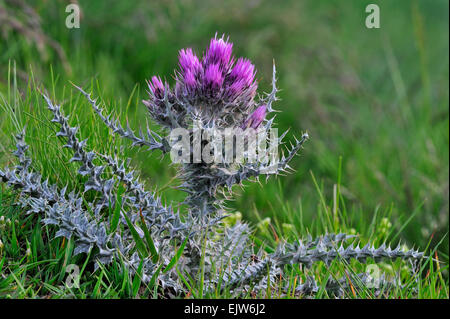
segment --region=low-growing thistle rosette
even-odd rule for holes
[[[78,173],[87,178],[81,193],[52,185],[33,169],[31,160],[27,155],[29,148],[25,141],[25,130],[16,136],[16,148],[17,166],[0,170],[0,180],[19,192],[19,203],[27,213],[44,214],[42,223],[56,226],[55,237],[73,238],[75,245],[74,254],[91,253],[96,266],[107,266],[115,259],[120,260],[123,270],[140,277],[145,284],[158,284],[161,292],[168,296],[180,296],[190,292],[185,278],[198,278],[201,273],[208,292],[228,290],[237,296],[248,290],[263,291],[280,276],[287,265],[301,265],[307,269],[317,262],[328,264],[334,261],[348,262],[353,259],[365,263],[369,257],[374,261],[402,259],[416,261],[423,257],[423,253],[413,250],[392,249],[384,244],[377,248],[368,244],[363,247],[347,242],[354,237],[344,234],[325,234],[317,238],[299,239],[293,243],[282,241],[273,253],[267,253],[262,248],[255,250],[252,243],[252,232],[248,224],[238,221],[232,226],[222,221],[230,212],[224,205],[234,186],[266,176],[282,174],[290,169],[289,163],[302,147],[308,136],[305,132],[276,163],[243,161],[238,163],[201,161],[175,164],[181,181],[180,187],[187,195],[181,212],[163,204],[157,195],[147,190],[127,161],[118,154],[100,154],[93,150],[88,150],[86,141],[78,138],[79,127],[71,127],[60,106],[43,93],[46,105],[53,116],[52,121],[59,129],[56,135],[65,140],[65,147],[74,152],[70,161],[79,164]],[[273,104],[277,99],[276,75],[273,67],[272,92],[257,97],[256,67],[247,59],[234,57],[232,51],[233,44],[223,36],[215,36],[200,58],[191,48],[179,50],[179,68],[175,72],[175,85],[172,87],[158,76],[153,76],[148,82],[148,99],[143,101],[151,118],[164,129],[159,136],[147,126],[144,133],[140,128],[137,134],[127,125],[125,129],[119,121],[106,114],[98,101],[80,87],[76,87],[88,101],[96,114],[110,129],[111,133],[130,140],[133,146],[142,147],[149,151],[160,151],[164,154],[171,152],[170,132],[175,129],[187,129],[192,139],[196,131],[234,129],[242,131],[257,130],[269,133],[273,127]],[[317,279],[308,274],[307,280],[295,288],[295,295],[312,296],[318,292]],[[325,287],[333,296],[342,297],[349,286],[345,279],[330,279]],[[383,277],[379,280],[384,290],[398,284]],[[370,280],[366,273],[353,276],[364,286]],[[284,144],[285,133],[275,139],[277,147]],[[88,202],[86,193],[95,193]]]

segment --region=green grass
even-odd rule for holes
[[[5,219],[1,226],[2,232],[0,238],[4,246],[0,253],[0,270],[4,277],[0,281],[0,297],[7,298],[155,298],[160,297],[154,285],[141,283],[139,275],[132,278],[126,273],[122,272],[120,261],[115,260],[112,264],[94,271],[89,263],[89,256],[72,257],[73,241],[59,238],[51,240],[55,229],[34,226],[40,223],[41,217],[36,215],[23,216],[22,212],[13,206],[14,196],[3,195],[0,199],[1,208],[0,213]],[[311,225],[306,225],[302,217],[302,207],[296,212],[286,206],[281,213],[289,223],[281,224],[276,216],[271,222],[256,227],[253,236],[255,244],[269,252],[275,247],[281,238],[291,240],[304,237],[308,234],[314,236],[329,232],[342,232],[359,235],[356,240],[363,245],[369,242],[379,245],[385,242],[394,243],[399,242],[394,240],[399,234],[388,222],[390,218],[390,211],[377,212],[369,225],[362,219],[351,221],[347,216],[358,215],[359,211],[348,211],[345,207],[345,199],[339,192],[334,199],[325,199],[322,190],[318,189],[317,213],[320,221]],[[448,273],[448,265],[431,257],[436,256],[437,247],[427,247],[428,257],[422,262],[419,269],[411,268],[410,264],[401,260],[378,263],[379,270],[388,276],[401,278],[403,287],[376,296],[371,289],[359,287],[357,282],[353,282],[354,290],[345,297],[350,298],[449,298],[448,281],[443,274]],[[366,271],[373,263],[370,259],[365,265],[353,260],[350,264],[334,262],[328,266],[320,262],[308,270],[297,266],[286,267],[284,277],[280,278],[268,290],[257,295],[248,294],[248,298],[280,298],[281,288],[288,286],[292,292],[282,298],[299,298],[293,292],[298,284],[304,282],[308,275],[315,275],[319,280],[320,291],[315,298],[329,298],[324,289],[327,279],[331,276],[335,279]],[[202,278],[187,278],[179,273],[190,292],[190,297],[199,298],[229,298],[233,296],[228,292],[204,286]],[[72,264],[80,265],[80,276],[79,287],[68,288],[64,286],[72,272],[67,267]],[[175,259],[166,268],[177,267]],[[334,210],[330,207],[338,207],[338,201],[341,207]],[[255,209],[258,219],[262,218]],[[184,249],[178,248],[179,253]]]
[[[70,81],[94,92],[124,123],[128,119],[132,126],[145,125],[144,108],[140,100],[145,97],[145,79],[157,73],[171,81],[178,49],[191,45],[199,53],[215,33],[226,33],[234,43],[236,55],[249,57],[257,65],[260,88],[269,90],[273,58],[277,65],[281,100],[274,107],[281,110],[276,119],[280,130],[290,129],[295,134],[307,129],[311,137],[300,156],[294,159],[295,174],[269,181],[262,187],[256,183],[247,185],[229,205],[255,225],[269,217],[273,227],[255,227],[255,241],[273,248],[277,239],[341,231],[358,233],[362,241],[403,243],[432,253],[435,249],[441,264],[428,260],[418,283],[403,271],[404,281],[418,288],[418,298],[448,298],[449,133],[448,60],[448,1],[386,1],[381,4],[381,30],[369,30],[364,27],[366,1],[325,2],[309,1],[262,2],[244,5],[239,1],[205,3],[193,0],[148,3],[141,1],[110,6],[108,1],[80,1],[83,14],[79,31],[64,28],[64,3],[31,2],[40,17],[42,32],[59,44],[66,54],[65,61],[49,43],[27,38],[23,32],[5,29],[6,37],[0,37],[0,167],[11,163],[12,136],[25,125],[35,168],[61,186],[69,183],[70,189],[81,189],[83,180],[75,172],[76,164],[67,164],[71,153],[62,149],[38,90],[47,91],[53,99],[61,102],[72,123],[78,123],[90,149],[110,154],[123,146],[125,156],[130,156],[150,188],[158,192],[166,203],[178,203],[184,195],[172,188],[178,184],[168,158],[160,159],[159,155],[131,150],[128,143],[111,136],[84,99],[73,88]],[[13,206],[14,196],[2,186],[0,190],[1,214],[12,220],[11,226],[0,235],[4,246],[0,258],[0,296],[23,297],[53,297],[76,296],[82,298],[155,297],[153,287],[139,287],[139,283],[119,272],[119,265],[97,270],[93,275],[86,257],[71,257],[72,243],[49,239],[54,229],[34,226],[40,222],[36,216],[24,216]],[[86,265],[78,290],[65,291],[60,288],[67,276],[64,268],[71,263]],[[363,270],[364,265],[355,263],[350,266],[332,265],[330,270],[321,264],[311,270],[325,280],[329,273],[344,275],[346,271]],[[224,295],[205,296],[201,280],[186,278],[194,296],[228,297]],[[292,276],[283,279],[293,284],[305,279],[303,270],[291,269]],[[405,265],[399,262],[383,266],[386,271],[401,272]],[[27,16],[0,1],[0,6],[12,10],[20,21],[27,22]],[[406,288],[389,297],[412,298]],[[357,292],[357,297],[370,297],[370,291]],[[265,297],[277,297],[275,286]]]

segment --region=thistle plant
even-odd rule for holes
[[[233,186],[290,171],[289,163],[303,146],[309,135],[305,133],[278,157],[266,160],[285,144],[283,140],[286,134],[273,135],[275,112],[273,105],[277,100],[276,71],[273,66],[272,91],[267,94],[257,95],[256,69],[249,59],[233,57],[232,44],[224,37],[215,36],[200,58],[191,48],[179,50],[179,68],[175,71],[173,88],[159,77],[153,76],[148,82],[148,98],[143,102],[151,119],[161,127],[163,133],[157,134],[148,127],[134,131],[128,125],[124,128],[118,120],[107,114],[99,101],[80,87],[75,86],[89,102],[97,116],[110,128],[112,134],[131,140],[133,146],[169,155],[174,159],[182,151],[184,161],[175,162],[181,182],[179,188],[187,194],[180,212],[171,207],[164,205],[159,197],[147,190],[128,160],[120,158],[120,154],[103,154],[87,149],[87,142],[78,138],[79,127],[71,127],[61,107],[43,93],[43,97],[53,117],[52,121],[59,129],[57,135],[65,140],[64,146],[73,152],[71,162],[79,163],[78,174],[88,177],[82,193],[52,185],[33,168],[23,130],[16,137],[17,166],[0,170],[0,180],[19,192],[18,203],[27,214],[44,214],[42,221],[45,225],[55,225],[55,237],[74,238],[76,255],[90,253],[96,266],[107,266],[115,259],[120,260],[123,270],[141,278],[145,284],[158,286],[162,294],[180,296],[188,293],[186,278],[201,278],[209,291],[229,290],[238,297],[247,290],[264,291],[291,265],[299,265],[306,269],[317,263],[348,262],[353,259],[365,263],[369,257],[375,261],[400,259],[418,261],[424,254],[415,250],[404,251],[399,247],[392,249],[383,245],[377,248],[369,244],[363,247],[346,243],[355,236],[343,234],[325,234],[317,238],[299,238],[294,242],[282,241],[272,254],[252,246],[252,230],[248,224],[238,221],[233,226],[223,222],[230,212],[225,203],[233,194]],[[237,158],[238,145],[224,146],[222,142],[213,144],[210,138],[213,132],[234,132],[234,139],[241,138],[242,157]],[[326,288],[333,296],[342,297],[349,286],[345,279],[328,279]],[[315,277],[308,276],[307,281],[296,287],[295,294],[312,297],[318,290]],[[354,276],[363,286],[368,282],[368,275],[364,273]],[[186,135],[183,149],[177,148],[180,131]],[[390,287],[398,284],[381,277],[382,287]],[[87,201],[86,193],[95,193],[94,200]],[[256,149],[258,154],[260,160],[252,160],[252,155]],[[231,160],[223,155],[232,150]],[[211,161],[206,159],[213,154],[218,155]],[[259,146],[270,141],[267,148]]]

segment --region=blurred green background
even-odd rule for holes
[[[228,205],[242,212],[246,220],[255,220],[255,210],[262,217],[275,217],[282,221],[284,212],[289,209],[312,223],[316,219],[319,195],[312,179],[314,174],[329,204],[339,176],[339,160],[342,156],[341,190],[352,218],[370,221],[373,215],[381,211],[386,212],[395,228],[402,231],[402,239],[410,245],[425,246],[433,234],[436,242],[448,232],[449,202],[449,83],[448,0],[420,1],[296,1],[268,1],[261,0],[239,1],[202,1],[198,0],[162,1],[78,1],[82,12],[80,29],[69,29],[65,27],[67,1],[36,1],[0,0],[0,92],[6,100],[11,83],[16,82],[19,92],[26,100],[27,88],[34,85],[48,89],[73,90],[69,81],[87,87],[96,79],[95,92],[124,119],[128,114],[133,124],[144,124],[145,109],[139,101],[145,97],[145,80],[157,73],[171,82],[179,48],[190,47],[201,53],[215,33],[228,35],[234,44],[235,55],[249,57],[256,64],[260,90],[269,91],[273,59],[277,65],[278,85],[281,89],[276,108],[282,111],[276,118],[280,130],[291,129],[288,138],[307,130],[311,137],[301,154],[293,163],[296,173],[269,181],[262,187],[256,183],[248,186]],[[132,153],[135,163],[150,186],[167,191],[161,194],[166,202],[183,199],[183,194],[172,189],[178,182],[172,178],[176,170],[168,166],[169,157],[159,161],[159,154]],[[6,123],[5,114],[0,108],[0,165],[8,163],[12,132]],[[365,25],[365,7],[372,2],[380,5],[381,29],[368,29]],[[15,81],[11,73],[14,68],[17,76]],[[447,243],[443,251],[449,253]],[[410,219],[405,228],[399,229]]]

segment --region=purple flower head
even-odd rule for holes
[[[235,59],[232,55],[233,44],[224,36],[218,38],[217,34],[210,42],[202,57],[198,57],[191,48],[187,48],[179,50],[178,62],[179,66],[175,72],[175,85],[173,91],[158,77],[154,76],[148,81],[150,97],[145,103],[153,117],[166,126],[172,126],[175,120],[180,125],[195,109],[202,116],[207,116],[218,120],[219,125],[242,125],[255,128],[264,120],[266,107],[260,107],[243,123],[250,110],[254,109],[257,84],[255,79],[256,69],[250,60],[243,58]]]
[[[208,94],[213,96],[220,91],[221,88],[224,80],[224,78],[221,70],[219,64],[210,64],[212,65],[208,65],[205,71],[203,79],[203,86],[204,92]]]
[[[241,128],[245,130],[245,129],[250,127],[256,130],[263,121],[265,119],[267,107],[266,105],[261,105],[253,112],[241,126]]]
[[[211,40],[210,44],[203,58],[203,64],[205,68],[212,64],[218,64],[222,70],[226,73],[233,62],[231,58],[232,54],[232,50],[233,44],[224,39],[224,37],[217,39],[217,35],[215,38]]]
[[[153,76],[149,82],[148,80],[148,86],[150,90],[155,97],[159,99],[163,99],[164,97],[165,86],[164,85],[160,78],[161,77]]]
[[[217,105],[222,100],[227,103],[233,103],[240,106],[240,109],[250,108],[253,104],[253,100],[256,93],[257,85],[255,79],[256,69],[249,59],[239,58],[234,66],[234,57],[232,57],[232,50],[233,44],[229,42],[223,35],[221,38],[216,37],[211,40],[206,51],[200,61],[191,48],[183,49],[179,51],[179,72],[176,72],[176,76],[175,95],[181,99],[186,99],[195,105],[196,101],[204,101],[212,105]]]

